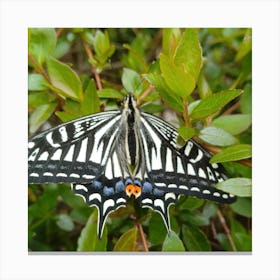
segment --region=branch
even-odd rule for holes
[[[32,54],[28,54],[28,57],[29,59],[32,63],[33,64],[36,71],[41,74],[48,83],[51,84],[51,82],[45,71],[42,67],[36,60],[33,56]]]
[[[238,102],[236,103],[224,112],[222,115],[229,115],[233,112],[240,107],[240,102]]]
[[[150,85],[141,95],[138,99],[137,101],[137,105],[140,105],[143,99],[146,98],[155,87],[154,85]]]
[[[221,211],[218,208],[217,213],[218,217],[223,228],[226,234],[230,244],[233,251],[237,251],[236,247],[233,240],[229,229],[227,225],[224,217]]]
[[[141,224],[137,223],[137,226],[139,230],[141,239],[144,249],[145,252],[149,252],[149,250],[147,244],[147,243],[143,229]]]
[[[185,123],[187,127],[191,127],[190,118],[189,119],[188,108],[188,102],[185,100],[183,103],[183,115],[185,122]]]
[[[96,70],[96,68],[92,63],[92,71],[94,75],[96,82],[98,90],[100,90],[104,87],[102,87],[101,79],[99,74]],[[88,56],[90,61],[94,60],[93,59],[93,55],[92,51],[89,46],[88,43],[83,40],[83,44],[86,52]]]

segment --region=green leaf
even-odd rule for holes
[[[203,205],[204,201],[204,200],[199,198],[193,197],[187,197],[185,201],[181,204],[179,205],[180,209],[187,209],[192,211],[198,208]]]
[[[252,155],[252,146],[247,144],[238,144],[240,145],[235,145],[224,149],[220,152],[212,157],[210,161],[212,163],[226,162],[231,161],[235,161],[243,159],[250,158]]]
[[[212,145],[219,146],[228,146],[233,145],[237,143],[237,139],[235,138],[229,133],[219,128],[218,128],[210,126],[201,130],[199,134],[199,138],[208,143]]]
[[[81,101],[82,99],[82,85],[79,77],[76,72],[71,69],[68,65],[57,60],[53,58],[49,58],[47,61],[47,67],[49,76],[52,84],[59,91],[57,91],[61,96],[68,97],[74,100]]]
[[[203,209],[203,210],[202,214],[209,219],[209,218],[213,217],[216,213],[218,208],[217,204],[214,203],[210,201],[207,201],[204,206]]]
[[[97,94],[96,88],[93,80],[91,79],[88,84],[86,89],[84,93],[84,97],[82,102],[81,103],[81,110],[84,115],[87,115],[99,112],[100,103],[99,98]]]
[[[119,239],[116,243],[114,247],[114,251],[124,251],[128,252],[131,251],[136,251],[137,247],[137,242],[136,244],[138,234],[138,230],[137,227],[133,227],[133,228],[125,232]]]
[[[231,232],[233,239],[234,244],[235,244],[238,251],[251,251],[252,249],[252,237],[248,234],[246,230],[239,222],[234,219],[231,219]]]
[[[65,214],[59,214],[56,223],[58,227],[65,231],[72,231],[74,228],[74,224],[70,216],[69,216]]]
[[[115,49],[115,47],[114,46],[110,44],[110,39],[108,33],[109,32],[104,32],[104,33],[99,30],[98,30],[95,35],[93,44],[97,57],[101,63],[105,63],[110,56],[114,53]]]
[[[51,94],[44,92],[30,92],[28,95],[28,106],[31,108],[36,108],[40,106],[51,102],[55,100],[55,96],[52,94]]]
[[[191,224],[197,226],[202,226],[209,225],[210,222],[208,217],[203,215],[202,213],[196,210],[194,211],[186,210],[182,210],[184,211],[180,211],[179,216],[180,220],[189,224]]]
[[[31,91],[42,91],[47,89],[47,83],[42,75],[38,74],[35,74],[31,73],[33,74],[28,74],[28,90]]]
[[[243,93],[240,99],[240,109],[243,114],[251,114],[252,112],[252,88],[251,84],[248,83],[244,88],[244,95]]]
[[[99,97],[102,98],[106,98],[111,99],[109,98],[116,99],[123,99],[124,97],[122,93],[117,90],[116,90],[112,88],[106,88],[104,89],[98,90],[97,92]]]
[[[150,84],[154,85],[159,92],[164,101],[174,109],[174,110],[182,112],[183,110],[183,106],[182,104],[177,97],[168,92],[168,87],[165,82],[163,78],[158,74],[151,73],[149,74],[144,74],[143,76]]]
[[[206,118],[206,117],[215,113],[225,106],[228,103],[234,99],[242,93],[242,90],[236,89],[234,90],[228,90],[217,93],[210,96],[204,99],[195,107],[191,113],[191,117],[194,119],[201,119]]]
[[[107,243],[107,230],[106,226],[105,226],[101,240],[98,239],[97,234],[97,228],[98,212],[95,208],[88,220],[79,237],[77,251],[106,251]]]
[[[31,28],[27,31],[29,31],[28,50],[31,55],[35,58],[37,62],[41,65],[45,62],[45,59],[52,53],[55,48],[56,44],[56,36],[55,29],[51,28]]]
[[[220,182],[216,185],[217,189],[236,195],[240,197],[251,197],[252,195],[252,180],[249,178],[232,178],[225,181]]]
[[[211,247],[206,237],[206,236],[198,227],[189,225],[183,225],[182,229],[183,241],[188,251],[210,251],[211,249]]]
[[[198,29],[188,28],[187,28],[183,34],[176,50],[174,60],[175,65],[179,65],[177,66],[183,65],[185,71],[193,77],[194,81],[197,81],[199,76],[200,71],[202,64],[202,51],[198,37]]]
[[[198,85],[198,92],[201,99],[204,99],[209,96],[212,95],[212,91],[208,82],[203,72],[201,72],[199,76],[198,82],[197,87]]]
[[[173,93],[179,97],[183,97],[181,98],[186,99],[193,91],[195,87],[195,80],[192,76],[192,75],[184,71],[185,70],[181,67],[176,66],[173,61],[170,60],[166,55],[162,54],[160,56],[160,68],[162,72],[162,75],[166,83]]]
[[[196,131],[195,129],[191,127],[186,127],[185,125],[180,127],[179,126],[178,131],[179,135],[186,141],[190,139],[191,138],[196,135]]]
[[[142,87],[142,81],[140,75],[135,71],[131,69],[125,68],[124,68],[122,76],[122,83],[127,92],[130,93],[138,94],[141,93]]]
[[[162,42],[162,52],[170,57],[174,55],[176,49],[179,41],[181,37],[181,32],[179,28],[165,28],[163,29]]]
[[[46,121],[48,120],[55,110],[57,103],[54,102],[52,103],[41,105],[34,110],[31,115],[29,121],[29,129],[31,134],[35,133],[38,128]]]
[[[242,60],[250,51],[251,53],[252,47],[252,29],[250,28],[248,28],[245,34],[241,45],[236,55],[235,60],[238,61]]]
[[[176,252],[185,251],[185,249],[183,243],[176,233],[172,230],[167,234],[162,247],[162,251],[167,252]]]
[[[222,129],[232,134],[232,135],[236,135],[241,133],[250,127],[250,126],[252,122],[252,118],[250,114],[235,114],[233,115],[229,115],[221,116],[213,120],[213,121],[210,126],[214,126]]]
[[[238,197],[237,201],[234,203],[230,205],[230,208],[236,213],[240,215],[245,217],[250,218],[252,217],[252,200],[249,198]]]

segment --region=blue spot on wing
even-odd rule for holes
[[[95,189],[99,189],[98,190],[102,188],[102,183],[98,181],[94,180],[92,183],[92,187]]]
[[[115,189],[117,193],[123,191],[124,191],[125,187],[123,181],[118,181],[115,185]]]
[[[146,181],[143,185],[142,190],[143,193],[151,193],[152,192],[152,188],[153,188],[151,183],[147,182]]]

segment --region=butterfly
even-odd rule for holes
[[[98,237],[101,238],[105,223],[109,213],[127,205],[130,197],[134,197],[140,207],[148,207],[160,213],[167,229],[170,230],[169,206],[175,203],[181,195],[197,197],[223,203],[231,203],[237,200],[235,196],[215,188],[215,184],[228,178],[221,164],[209,163],[211,155],[206,151],[194,140],[188,140],[182,148],[177,145],[178,132],[173,126],[159,118],[138,109],[135,97],[130,94],[125,97],[122,110],[100,112],[71,121],[45,131],[29,139],[28,146],[28,175],[29,183],[71,183],[74,193],[81,196],[89,206],[94,206],[98,208]]]

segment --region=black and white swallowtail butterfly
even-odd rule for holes
[[[124,105],[122,111],[106,111],[77,119],[45,131],[30,139],[28,143],[29,153],[28,161],[29,183],[45,183],[49,182],[62,183],[71,183],[73,191],[84,198],[88,206],[96,206],[99,212],[98,235],[101,238],[105,222],[109,213],[127,204],[129,197],[134,196],[141,207],[148,207],[160,213],[168,230],[170,229],[169,212],[169,206],[177,201],[180,195],[193,196],[223,203],[230,203],[237,199],[233,195],[216,189],[214,184],[227,178],[224,169],[220,164],[210,164],[210,154],[194,141],[190,140],[181,148],[177,146],[177,130],[171,125],[159,118],[141,111],[136,106],[136,101],[133,95],[127,95],[124,100]]]

